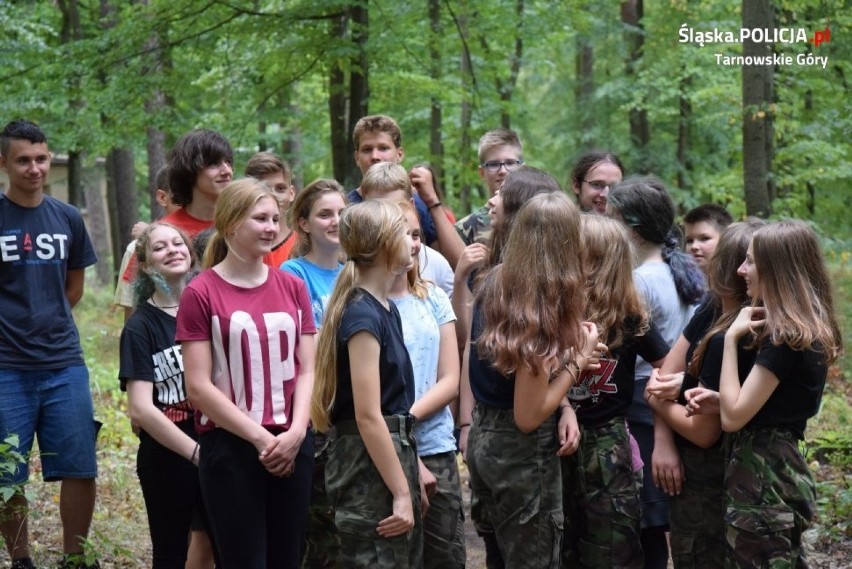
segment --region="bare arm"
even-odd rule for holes
[[[85,269],[69,269],[66,274],[65,295],[72,309],[80,301],[84,293],[85,277]]]
[[[720,381],[720,407],[722,427],[726,432],[734,432],[743,428],[764,405],[779,384],[779,380],[774,373],[760,365],[754,365],[741,387],[739,380],[737,343],[740,338],[751,330],[757,330],[765,324],[764,309],[747,307],[742,309],[738,317],[725,334],[722,370]]]
[[[424,419],[433,415],[458,397],[459,391],[459,360],[454,322],[449,322],[440,326],[440,343],[437,376],[437,382],[415,402],[411,409],[411,413],[419,419]]]
[[[261,452],[260,457],[262,463],[272,474],[279,475],[291,473],[300,447],[304,440],[309,421],[310,407],[310,402],[313,390],[314,376],[315,344],[315,335],[302,334],[299,338],[297,349],[300,366],[299,374],[293,396],[290,429],[276,436],[277,441],[273,443]]]
[[[444,256],[454,271],[465,246],[455,227],[441,209],[437,193],[434,187],[434,181],[429,170],[425,168],[413,168],[409,173],[410,179],[418,194],[427,207],[435,225],[437,240],[435,246]]]
[[[459,343],[459,351],[462,352],[465,348],[464,342],[469,340],[472,310],[473,295],[468,285],[468,281],[471,274],[475,269],[482,266],[488,256],[488,249],[484,244],[474,243],[464,249],[454,274],[453,293],[451,300],[452,306],[457,318],[456,323],[456,337]]]
[[[356,420],[360,434],[369,455],[393,498],[393,514],[381,521],[378,530],[385,538],[406,533],[414,525],[412,497],[406,476],[396,452],[387,426],[382,415],[379,374],[380,345],[374,336],[362,331],[351,337],[347,344],[350,361],[352,388]]]
[[[459,444],[459,449],[465,462],[467,461],[467,442],[472,420],[472,414],[475,403],[470,384],[469,377],[469,370],[470,344],[469,339],[464,349],[462,361],[462,367],[460,377],[459,402],[459,414],[458,418],[460,427]]]
[[[197,465],[196,441],[183,432],[156,407],[153,402],[153,383],[149,381],[129,380],[127,386],[131,419],[133,423],[138,425],[156,441],[170,450],[188,460],[194,460]]]
[[[274,438],[272,434],[246,415],[212,383],[212,350],[210,340],[188,341],[182,343],[182,351],[188,395],[195,406],[218,425],[254,445],[258,452],[263,451]]]

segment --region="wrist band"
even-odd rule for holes
[[[199,450],[199,443],[196,443],[195,447],[191,455],[190,462],[194,464],[197,455]]]
[[[460,429],[465,427],[469,427],[472,425],[469,423],[463,423],[459,425],[459,427]]]
[[[442,205],[442,202],[440,201],[437,202],[427,207],[427,209],[431,211],[433,209]]]

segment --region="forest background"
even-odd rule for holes
[[[477,178],[477,141],[485,131],[502,126],[519,131],[527,163],[552,173],[568,189],[568,173],[576,157],[592,148],[608,149],[620,155],[629,173],[654,173],[667,184],[682,212],[703,202],[723,203],[737,219],[749,214],[810,219],[820,233],[834,275],[843,322],[852,323],[850,252],[852,248],[852,103],[849,92],[852,11],[849,0],[412,0],[406,3],[383,0],[0,0],[0,117],[33,119],[47,131],[52,152],[69,156],[69,202],[95,212],[95,160],[105,158],[109,223],[95,224],[94,233],[110,228],[112,249],[98,251],[103,263],[89,279],[94,289],[76,311],[96,391],[96,402],[109,427],[102,435],[104,516],[139,518],[139,499],[125,494],[136,488],[132,475],[133,436],[123,422],[123,398],[114,382],[119,315],[108,311],[110,286],[132,225],[157,213],[151,199],[154,177],[176,139],[192,128],[212,128],[225,134],[235,147],[235,175],[240,175],[248,157],[259,150],[276,151],[293,165],[297,188],[318,177],[335,177],[349,189],[359,183],[350,131],[360,116],[382,113],[396,117],[402,128],[407,167],[423,160],[433,165],[447,202],[460,217],[485,202],[486,190]],[[850,363],[835,367],[817,431],[810,436],[821,486],[821,543],[848,543],[852,513],[852,412],[849,405]],[[119,526],[97,530],[95,554],[140,559],[135,551],[125,551]],[[774,57],[771,65],[742,65],[736,57]],[[50,504],[53,490],[36,490],[35,499]],[[741,41],[743,30],[764,42]]]

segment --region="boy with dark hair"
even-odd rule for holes
[[[84,269],[97,261],[79,210],[43,193],[52,160],[43,130],[30,121],[18,120],[8,123],[0,134],[0,166],[9,176],[9,187],[0,198],[0,386],[0,440],[14,433],[20,439],[15,451],[28,458],[34,439],[38,435],[43,477],[46,481],[61,480],[59,507],[62,522],[64,558],[60,567],[92,567],[84,563],[83,548],[90,527],[95,501],[97,468],[95,450],[96,428],[88,374],[71,310],[84,294]],[[28,479],[28,465],[24,462],[15,472],[2,474],[2,485],[19,489],[0,509],[0,528],[15,569],[32,569],[28,537],[28,503],[23,487]]]
[[[277,241],[270,252],[264,256],[264,263],[277,269],[286,261],[289,260],[291,251],[298,240],[297,233],[287,224],[287,212],[295,198],[295,189],[292,183],[292,171],[289,165],[275,154],[268,152],[258,152],[252,156],[246,164],[245,175],[261,180],[271,189],[278,201],[280,215],[279,220],[279,232]]]
[[[732,216],[722,205],[707,203],[692,209],[684,216],[685,250],[692,255],[698,265],[706,272],[709,260],[714,252],[720,236],[724,229],[733,222]]]

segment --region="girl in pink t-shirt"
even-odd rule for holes
[[[188,393],[197,410],[196,427],[200,434],[199,469],[201,489],[222,568],[298,567],[303,544],[313,465],[313,439],[308,429],[310,399],[313,387],[314,338],[315,328],[306,286],[300,279],[269,267],[262,262],[278,236],[278,203],[265,185],[251,178],[229,184],[217,203],[214,234],[205,253],[205,271],[188,286],[181,300],[176,338],[182,345]]]

